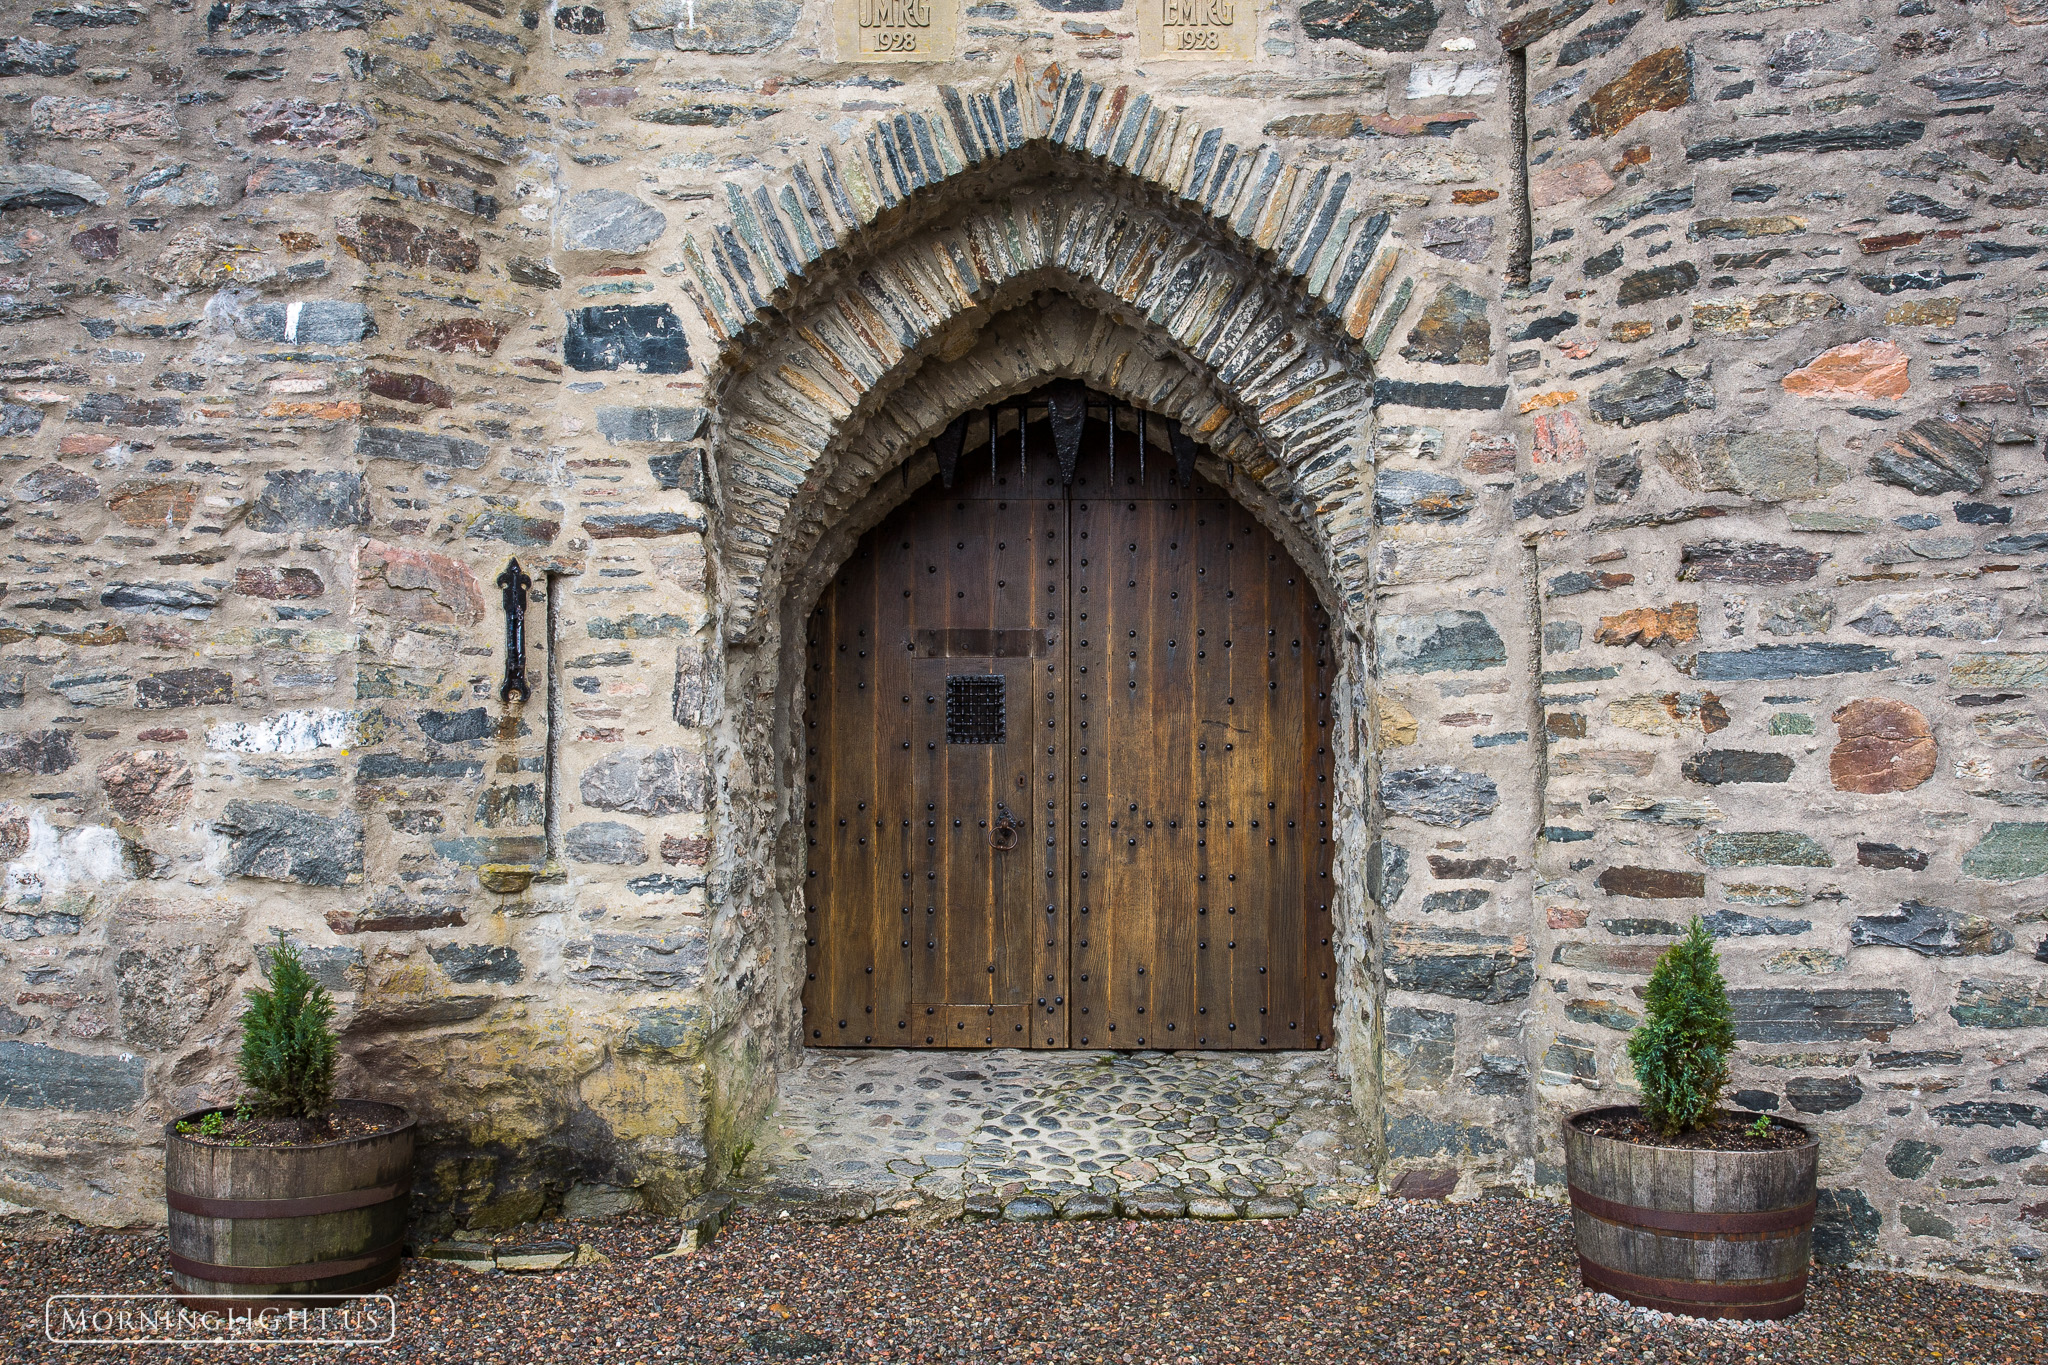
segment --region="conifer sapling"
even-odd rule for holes
[[[326,1112],[331,1102],[338,1043],[330,1026],[334,1011],[328,992],[310,975],[294,946],[281,938],[270,950],[267,974],[270,988],[246,990],[247,1003],[241,1018],[243,1038],[238,1070],[243,1083],[258,1096],[257,1106],[266,1116],[314,1120]]]
[[[1641,1091],[1641,1107],[1645,1118],[1659,1133],[1669,1136],[1696,1130],[1711,1120],[1729,1076],[1729,1058],[1734,1042],[1732,1011],[1713,941],[1700,917],[1694,916],[1685,937],[1670,947],[1657,962],[1647,990],[1644,1023],[1633,1032],[1626,1047]]]

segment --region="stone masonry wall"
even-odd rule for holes
[[[235,1010],[274,934],[302,945],[342,1003],[350,1088],[410,1103],[424,1118],[423,1226],[497,1226],[558,1208],[675,1207],[729,1170],[796,1047],[802,952],[800,620],[825,573],[928,469],[908,461],[953,415],[1066,373],[1183,422],[1218,477],[1295,550],[1345,627],[1340,1050],[1360,1106],[1383,1120],[1383,1181],[1400,1193],[1559,1193],[1558,1117],[1630,1094],[1623,1041],[1654,957],[1694,912],[1719,934],[1741,1021],[1740,1100],[1797,1114],[1824,1134],[1822,1254],[2037,1285],[2048,1205],[2048,758],[2040,516],[2047,418],[2048,11],[2036,0],[1671,0],[1664,5],[1333,0],[1236,6],[1212,61],[1158,55],[1159,0],[991,0],[940,12],[940,61],[844,60],[830,5],[788,1],[135,3],[13,9],[0,24],[0,468],[10,568],[1,601],[0,1199],[102,1224],[156,1218],[161,1121],[231,1094]],[[528,700],[505,702],[500,574],[514,555],[529,576]],[[1521,282],[1516,101],[1526,113],[1530,276]]]
[[[1538,1090],[1538,1183],[1557,1183],[1556,1116],[1627,1087],[1623,1041],[1647,970],[1678,922],[1701,912],[1719,939],[1738,1015],[1737,1101],[1796,1114],[1822,1134],[1821,1258],[1867,1257],[2038,1284],[2048,1112],[2042,1005],[2048,985],[2040,703],[2043,446],[2043,84],[2048,12],[2038,5],[1801,7],[1685,2],[1659,22],[1605,12],[1528,49],[1535,283],[1504,317],[1511,409],[1523,414],[1514,518],[1537,549],[1541,630],[1542,825],[1530,926],[1536,953],[1528,1058]]]

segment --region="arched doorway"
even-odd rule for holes
[[[1294,558],[1243,508],[1195,474],[1192,450],[1167,423],[1067,382],[959,419],[934,446],[940,475],[865,534],[807,619],[803,737],[806,851],[804,1037],[812,1046],[1282,1049],[1327,1047],[1333,1038],[1330,683],[1334,670],[1327,615]]]

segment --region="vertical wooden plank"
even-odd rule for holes
[[[1228,689],[1228,655],[1224,648],[1228,619],[1222,592],[1229,565],[1224,548],[1229,529],[1227,504],[1190,488],[1188,505],[1196,544],[1196,592],[1193,615],[1195,633],[1191,698],[1193,752],[1188,770],[1196,837],[1190,866],[1195,891],[1198,1029],[1197,1045],[1222,1049],[1238,1047],[1246,1036],[1236,1016],[1224,894],[1223,801],[1219,798],[1228,734],[1223,702]]]
[[[863,875],[859,903],[849,905],[853,931],[846,940],[853,950],[846,958],[842,975],[846,995],[844,1041],[846,1045],[873,1045],[872,1023],[876,1007],[874,971],[878,956],[895,942],[884,933],[882,898],[890,894],[898,877],[881,844],[883,793],[887,790],[890,762],[881,703],[889,660],[881,657],[876,639],[884,629],[872,539],[855,553],[862,617],[853,623],[851,659],[856,679],[855,724],[866,732],[863,790],[857,792],[846,830]]]
[[[911,898],[924,845],[918,820],[923,769],[917,747],[921,707],[913,689],[914,599],[905,596],[914,549],[909,530],[914,517],[898,512],[867,538],[872,554],[877,620],[872,644],[877,676],[875,706],[882,775],[876,794],[876,872],[869,909],[876,939],[872,988],[874,1011],[872,1033],[877,1046],[903,1046],[910,1042],[910,966],[914,940]]]
[[[1098,717],[1092,744],[1095,812],[1093,926],[1105,1005],[1106,1046],[1135,1047],[1137,1017],[1131,987],[1136,980],[1133,946],[1142,930],[1127,902],[1122,817],[1127,800],[1124,779],[1126,759],[1123,749],[1127,700],[1134,686],[1134,637],[1124,609],[1126,545],[1129,535],[1124,491],[1120,488],[1097,503],[1094,550],[1088,556],[1094,568],[1092,609],[1101,642]]]
[[[1065,487],[1056,480],[1035,495],[1031,570],[1036,586],[1032,597],[1031,628],[1044,631],[1046,650],[1028,660],[1026,672],[1036,696],[1042,696],[1030,806],[1035,836],[1032,891],[1034,911],[1032,988],[1028,1046],[1052,1048],[1068,1046],[1067,963],[1068,959],[1069,873],[1073,844],[1067,821],[1067,769],[1071,759],[1071,721],[1066,667],[1070,587],[1066,550],[1068,505]]]
[[[1186,1047],[1196,1028],[1195,981],[1197,933],[1193,884],[1184,851],[1179,832],[1192,814],[1187,785],[1195,740],[1192,606],[1198,593],[1192,519],[1186,516],[1187,504],[1168,484],[1154,483],[1148,463],[1147,490],[1158,494],[1138,503],[1142,513],[1139,576],[1151,580],[1148,605],[1151,668],[1149,713],[1147,798],[1142,804],[1139,838],[1148,855],[1141,873],[1151,892],[1155,961],[1151,968],[1154,1021],[1147,1038],[1153,1046]]]
[[[1263,689],[1265,640],[1264,547],[1248,512],[1232,503],[1223,511],[1229,522],[1226,544],[1229,571],[1224,590],[1227,684],[1221,718],[1226,729],[1222,799],[1228,860],[1224,872],[1225,927],[1240,1048],[1268,1047],[1268,1005],[1265,978],[1267,951],[1266,908],[1270,890],[1264,883],[1263,841],[1253,823],[1261,817],[1265,800],[1262,756],[1255,724],[1256,692]]]
[[[840,767],[830,737],[834,734],[833,715],[834,688],[828,666],[833,657],[832,641],[836,638],[836,584],[828,584],[807,621],[805,676],[803,682],[805,705],[803,739],[807,786],[805,813],[805,898],[806,976],[802,996],[803,1033],[807,1043],[823,1043],[823,1023],[832,1007],[829,960],[832,944],[832,883],[830,879],[832,853],[836,843],[832,834],[833,784]]]
[[[926,1005],[991,1005],[989,911],[993,896],[986,821],[990,803],[992,746],[950,743],[944,734],[950,677],[987,673],[982,661],[941,656],[931,664],[929,691],[938,698],[940,733],[935,740],[944,775],[937,813],[942,864],[936,882],[936,913],[926,908],[932,924],[928,982],[921,989]],[[992,624],[993,584],[987,537],[989,504],[985,498],[956,495],[947,499],[927,555],[927,577],[935,563],[939,630],[985,630]],[[964,1014],[941,1042],[950,1046],[970,1045]]]
[[[990,897],[986,922],[989,1002],[999,1006],[1029,1005],[1035,998],[1035,914],[1040,914],[1038,880],[1042,880],[1043,826],[1031,808],[1037,770],[1040,689],[1035,688],[1029,658],[992,657],[983,665],[1004,679],[1005,741],[989,747],[990,785],[981,817],[988,822],[983,840],[989,868]],[[1022,632],[1031,628],[1036,580],[1032,565],[1035,499],[1012,493],[994,503],[985,535],[990,586],[989,628],[998,632]],[[1003,1047],[1027,1043],[1029,1016],[1009,1017],[989,1034]],[[999,849],[997,836],[1004,816],[1017,825],[1009,849]]]
[[[1259,747],[1262,753],[1266,800],[1254,849],[1263,855],[1268,937],[1266,984],[1270,1009],[1268,1035],[1275,1046],[1293,1048],[1303,1044],[1309,863],[1302,855],[1302,776],[1305,765],[1301,738],[1310,727],[1302,693],[1311,685],[1313,637],[1305,638],[1307,590],[1305,576],[1281,546],[1268,535],[1265,578],[1267,645],[1264,673],[1256,698],[1261,710]]]
[[[933,987],[941,941],[937,917],[951,846],[942,808],[948,795],[948,754],[944,745],[943,661],[934,661],[913,648],[905,650],[913,723],[911,734],[914,774],[910,806],[918,854],[898,889],[898,908],[908,907],[909,956],[904,1008],[911,1021],[911,1046],[946,1046]],[[952,503],[945,489],[928,485],[893,519],[901,525],[899,544],[906,543],[900,584],[890,585],[906,606],[906,624],[913,646],[922,632],[943,629],[948,617],[950,593],[934,559]]]
[[[1101,775],[1102,745],[1107,707],[1103,700],[1109,650],[1098,585],[1107,580],[1101,570],[1103,499],[1100,489],[1101,472],[1084,460],[1070,495],[1068,524],[1071,643],[1067,653],[1073,757],[1070,767],[1067,828],[1071,871],[1068,999],[1072,1014],[1072,1034],[1077,1046],[1111,1046],[1107,967],[1108,917],[1095,913],[1101,902],[1104,839],[1107,831]]]
[[[820,976],[824,984],[825,1014],[822,1022],[824,1046],[844,1045],[851,1002],[846,993],[845,962],[857,950],[850,940],[856,931],[854,915],[866,888],[860,884],[862,869],[852,852],[846,832],[856,793],[865,789],[867,778],[861,747],[840,742],[842,734],[859,727],[854,671],[846,657],[852,621],[858,618],[859,606],[853,599],[853,571],[848,565],[835,583],[835,610],[826,668],[832,691],[833,731],[826,738],[832,749],[832,798],[824,813],[829,847],[826,882],[829,888],[826,933],[820,936],[825,955]]]
[[[872,964],[874,868],[869,807],[877,787],[876,741],[871,662],[862,649],[877,614],[871,560],[858,551],[836,580],[834,624],[827,667],[833,686],[831,753],[834,771],[828,833],[830,840],[828,933],[821,936],[828,987],[822,1042],[828,1046],[860,1046],[868,1033],[865,1024],[872,1001],[867,966]]]
[[[1113,569],[1105,594],[1112,605],[1110,637],[1115,659],[1111,730],[1104,743],[1111,778],[1109,820],[1114,872],[1112,987],[1120,1047],[1149,1047],[1158,1003],[1152,990],[1160,960],[1156,914],[1158,898],[1145,873],[1138,847],[1142,807],[1155,766],[1150,744],[1152,698],[1149,659],[1155,639],[1147,606],[1151,586],[1146,568],[1146,526],[1136,496],[1140,490],[1133,470],[1119,469],[1119,492],[1111,507],[1116,539],[1108,557]]]

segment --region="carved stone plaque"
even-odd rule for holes
[[[951,59],[955,48],[959,0],[833,0],[839,58],[843,61],[866,62],[919,62]]]
[[[1138,0],[1141,55],[1148,59],[1177,59],[1219,61],[1248,61],[1253,58],[1257,11],[1251,0]]]

